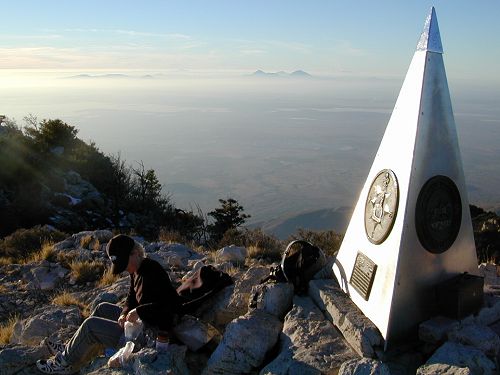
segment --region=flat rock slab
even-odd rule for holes
[[[260,373],[277,375],[294,374],[316,374],[333,373],[340,368],[343,362],[357,357],[356,353],[351,349],[342,336],[329,321],[309,297],[303,297],[295,296],[293,300],[293,306],[285,318],[283,331],[280,338],[281,351],[277,358],[265,367]]]
[[[312,280],[309,284],[309,294],[317,305],[340,331],[346,340],[361,357],[376,358],[375,351],[379,349],[383,346],[384,342],[383,338],[378,329],[359,309],[352,301],[340,288],[334,280]]]

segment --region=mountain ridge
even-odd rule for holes
[[[251,74],[250,76],[257,77],[271,77],[292,78],[312,78],[313,76],[305,71],[301,70],[296,70],[290,73],[284,71],[272,72],[267,72],[259,69]]]

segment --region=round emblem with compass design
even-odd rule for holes
[[[462,204],[459,190],[453,181],[448,177],[442,175],[438,175],[431,178],[425,183],[420,192],[417,201],[415,213],[415,218],[417,234],[420,241],[424,248],[430,252],[437,254],[443,253],[451,247],[457,237],[461,227],[462,211]]]
[[[397,179],[393,171],[388,169],[384,169],[377,174],[370,187],[367,198],[365,208],[365,218],[364,216],[366,234],[371,243],[377,244],[381,244],[388,236],[393,226],[397,214],[399,195],[399,191]]]

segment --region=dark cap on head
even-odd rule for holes
[[[135,241],[130,237],[126,235],[120,234],[111,239],[108,243],[106,247],[106,252],[112,263],[111,272],[116,275],[126,270],[129,261],[129,257],[134,247]]]

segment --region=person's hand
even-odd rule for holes
[[[122,327],[123,329],[124,325],[125,321],[126,321],[127,315],[123,314],[118,318],[118,321],[117,321],[121,328]]]
[[[139,318],[139,316],[136,309],[133,309],[128,313],[126,317],[126,321],[132,322],[132,323],[136,322]]]

